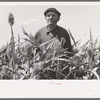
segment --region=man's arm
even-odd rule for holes
[[[73,56],[72,52],[73,53],[71,42],[70,37],[67,31],[67,29],[64,33],[62,38],[61,39],[61,43],[63,48],[67,50],[67,51],[70,53],[66,55],[70,56]]]
[[[70,37],[67,31],[68,30],[64,30],[62,34],[64,35],[61,37],[61,41],[62,47],[65,48],[63,49],[68,48],[67,51],[72,52],[72,49]]]
[[[37,33],[36,31],[35,38],[35,46],[39,46],[40,44],[40,37],[41,35],[39,31]]]

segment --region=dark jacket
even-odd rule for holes
[[[67,50],[68,52],[72,52],[72,48],[70,38],[68,33],[67,30],[59,26],[57,26],[54,30],[50,31],[48,31],[47,26],[46,26],[42,28],[36,33],[35,38],[36,40],[38,38],[39,39],[38,44],[39,45],[42,43],[46,42],[54,38],[55,37],[59,38],[58,39],[61,43],[62,48],[65,48],[63,49],[68,48]]]

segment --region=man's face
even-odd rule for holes
[[[46,15],[45,18],[47,22],[48,25],[52,25],[50,24],[55,25],[56,25],[59,20],[59,16],[53,11],[49,11]]]

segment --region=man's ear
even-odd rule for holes
[[[60,19],[60,17],[58,17],[58,22]]]

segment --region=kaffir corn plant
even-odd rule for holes
[[[11,50],[11,56],[10,61],[11,65],[10,65],[13,69],[13,76],[14,80],[16,76],[15,75],[15,43],[14,38],[13,27],[14,21],[14,17],[12,13],[9,13],[8,20],[8,22],[11,28],[11,38],[10,42]]]

